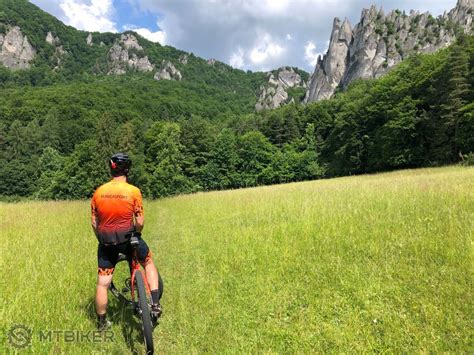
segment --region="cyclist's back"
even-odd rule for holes
[[[143,216],[143,209],[141,192],[138,188],[124,181],[113,180],[100,186],[95,192],[91,203],[92,213],[98,220],[97,230],[99,242],[104,245],[115,245],[123,243],[127,241],[127,237],[135,228],[134,218]]]

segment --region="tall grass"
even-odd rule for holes
[[[164,316],[155,333],[155,348],[162,353],[221,352],[324,352],[382,351],[392,352],[433,351],[473,352],[473,280],[474,168],[449,167],[445,168],[412,170],[376,175],[341,178],[250,189],[197,194],[146,202],[144,238],[154,253],[154,259],[165,281]],[[93,300],[96,277],[96,241],[90,229],[88,202],[26,202],[15,204],[0,204],[1,229],[1,328],[3,349],[13,352],[6,335],[11,325],[19,322],[33,329],[32,345],[28,349],[40,353],[90,353],[96,351],[122,353],[143,351],[136,322],[127,310],[110,297],[109,313],[113,322],[114,343],[39,341],[36,332],[47,329],[64,330],[94,330]],[[116,274],[117,281],[126,274],[123,266]]]

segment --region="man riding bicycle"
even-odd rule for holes
[[[129,258],[131,254],[130,237],[133,232],[141,232],[144,225],[144,217],[141,192],[137,187],[127,183],[127,177],[132,163],[127,154],[117,153],[110,158],[109,165],[111,172],[112,180],[100,186],[95,192],[91,201],[92,221],[92,227],[99,242],[98,249],[98,277],[95,303],[99,329],[104,329],[110,326],[110,322],[106,320],[107,296],[107,291],[112,279],[113,272],[119,257],[119,253],[124,254]],[[144,268],[151,292],[152,302],[152,316],[156,322],[162,311],[159,300],[158,279],[158,273],[151,257],[151,253],[145,241],[140,236],[137,252],[139,261]]]

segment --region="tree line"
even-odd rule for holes
[[[473,81],[474,37],[460,35],[456,43],[449,48],[430,55],[415,55],[404,61],[381,79],[355,81],[345,92],[339,92],[331,99],[307,105],[288,105],[279,109],[252,113],[250,99],[225,91],[184,83],[160,83],[133,73],[121,79],[98,79],[93,82],[62,83],[44,87],[10,87],[1,89],[0,106],[0,196],[25,196],[43,199],[70,199],[90,197],[95,188],[109,178],[107,163],[110,155],[120,150],[129,153],[134,161],[129,181],[140,187],[146,197],[157,198],[176,194],[221,189],[237,188],[398,169],[449,164],[472,158],[474,147],[474,106]]]

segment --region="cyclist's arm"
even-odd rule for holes
[[[91,225],[96,236],[97,238],[98,234],[97,230],[98,224],[98,215],[96,207],[95,199],[94,197],[91,201]]]
[[[138,217],[135,217],[135,227],[138,232],[141,232],[144,226],[144,217],[142,216]]]
[[[134,219],[135,227],[136,231],[141,232],[144,226],[144,215],[142,197],[141,192],[138,190],[135,197],[134,206]]]

